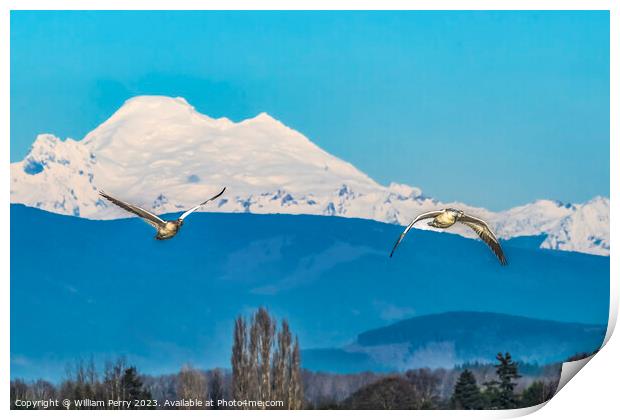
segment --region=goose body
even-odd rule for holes
[[[421,220],[428,219],[432,219],[427,225],[437,228],[446,229],[458,222],[462,223],[474,230],[479,237],[485,242],[497,257],[501,265],[506,265],[507,261],[500,244],[493,232],[485,221],[476,217],[465,214],[462,210],[450,208],[440,210],[427,212],[419,215],[408,225],[395,244],[391,252],[390,257],[392,257],[396,249],[409,231],[410,231],[414,224]]]
[[[157,232],[155,238],[155,239],[162,240],[170,239],[178,233],[183,224],[185,218],[195,211],[209,202],[216,199],[223,194],[226,188],[223,188],[218,194],[184,212],[177,220],[164,220],[152,213],[140,207],[128,203],[113,197],[102,191],[98,193],[107,200],[129,212],[137,215],[148,224],[155,228]]]
[[[183,222],[175,221],[166,221],[164,225],[157,229],[156,239],[161,240],[169,239],[175,236],[178,232]]]
[[[458,218],[458,214],[456,210],[452,209],[447,209],[436,216],[435,216],[433,220],[427,224],[437,228],[447,228],[455,224]]]

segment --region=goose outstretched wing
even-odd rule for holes
[[[468,215],[464,215],[457,220],[466,225],[476,232],[479,237],[488,245],[499,260],[501,265],[507,265],[507,261],[503,251],[495,235],[486,222],[481,219]]]
[[[115,198],[109,195],[103,191],[99,191],[100,195],[109,201],[127,211],[137,215],[143,220],[152,226],[157,229],[162,227],[166,222],[154,214],[142,208],[125,202]]]
[[[443,212],[443,210],[436,211],[431,211],[418,215],[406,228],[400,236],[393,247],[392,252],[391,250],[390,257],[391,257],[400,243],[415,223],[419,221],[424,219],[433,218],[437,216]]]
[[[203,202],[184,212],[179,218],[181,221],[193,212],[206,204],[211,201],[214,200],[223,194],[226,189],[226,187],[224,187],[219,193],[214,196]]]

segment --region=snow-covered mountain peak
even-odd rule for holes
[[[598,196],[586,203],[567,205],[551,200],[542,200],[497,213],[460,203],[443,202],[424,196],[419,188],[393,182],[387,187],[379,184],[351,164],[328,153],[302,134],[264,112],[237,123],[224,118],[215,119],[200,113],[184,99],[161,96],[140,96],[128,100],[109,118],[79,141],[68,139],[64,141],[48,133],[38,136],[25,159],[11,164],[11,202],[25,204],[53,212],[97,219],[128,217],[125,212],[101,199],[96,191],[100,189],[158,213],[176,212],[202,201],[226,185],[227,191],[219,200],[203,211],[331,215],[362,218],[406,225],[419,213],[439,208],[456,207],[488,220],[502,238],[529,235],[547,235],[543,247],[607,255],[609,251],[609,199]],[[470,237],[475,234],[459,225],[450,231]],[[424,223],[419,228],[428,229]]]
[[[286,192],[282,205],[286,205],[288,211],[305,212],[300,202],[317,207],[312,212],[323,213],[313,196],[336,195],[343,183],[359,192],[366,192],[381,187],[352,165],[329,154],[301,134],[264,113],[239,123],[224,119],[214,119],[199,113],[183,99],[152,96],[142,96],[129,100],[114,114],[80,141],[63,141],[51,135],[43,135],[36,141],[30,154],[21,162],[12,165],[12,200],[38,206],[47,210],[63,212],[68,199],[71,203],[68,213],[95,218],[115,217],[123,213],[111,208],[89,192],[102,189],[164,212],[177,210],[194,204],[223,186],[227,186],[229,193],[224,211],[267,211],[274,203],[260,204],[279,191]],[[80,193],[75,200],[70,190],[82,173],[90,173],[92,184],[88,189],[88,201],[80,203]],[[47,161],[75,162],[64,168],[49,166]],[[77,167],[77,162],[89,161],[89,168]],[[71,173],[77,179],[69,179]],[[163,195],[167,200],[157,199]]]
[[[184,98],[179,97],[175,98],[163,96],[138,96],[130,99],[126,100],[122,106],[97,129],[101,129],[110,125],[127,124],[138,124],[145,121],[153,121],[160,119],[169,121],[174,120],[186,122],[197,116],[206,121],[213,121],[210,117],[198,113],[193,106],[188,103]],[[88,135],[85,140],[89,139]]]
[[[280,121],[272,117],[272,116],[265,112],[260,112],[260,113],[256,115],[256,116],[242,121],[242,123],[249,124],[255,123],[268,124],[276,124],[285,127]]]
[[[37,136],[30,149],[27,156],[30,160],[42,162],[43,163],[49,160],[55,160],[62,157],[63,154],[68,153],[70,148],[75,142],[73,139],[68,139],[64,142],[57,137],[51,134],[41,134]]]
[[[608,197],[599,196],[595,196],[595,197],[583,204],[583,206],[591,206],[601,208],[608,208],[610,204],[610,201]]]
[[[199,113],[184,98],[173,98],[162,96],[138,96],[128,100],[109,118],[84,138],[84,143],[95,150],[101,150],[111,146],[132,147],[158,147],[167,144],[172,144],[178,141],[175,130],[198,126],[215,127],[224,127],[230,125],[230,121],[213,119],[205,115]]]
[[[24,172],[30,175],[35,175],[56,165],[66,166],[71,164],[71,161],[81,161],[84,157],[91,158],[87,152],[85,156],[85,150],[82,144],[71,139],[63,141],[51,134],[42,134],[37,136],[26,157],[23,161]]]
[[[187,100],[181,97],[173,97],[153,95],[142,95],[133,97],[125,101],[123,105],[112,115],[108,121],[113,121],[132,116],[143,116],[151,114],[154,111],[158,113],[163,113],[176,116],[181,113],[189,113],[196,112],[194,107],[187,102]]]
[[[568,216],[559,221],[555,234],[548,236],[541,245],[542,248],[559,249],[569,251],[578,251],[601,255],[609,255],[610,246],[609,235],[609,198],[598,196],[583,204],[577,205],[572,208],[573,212]]]

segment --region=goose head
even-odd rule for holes
[[[445,210],[451,215],[458,219],[464,215],[464,212],[460,210],[452,208],[449,208]]]

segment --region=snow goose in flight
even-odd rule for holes
[[[157,230],[156,239],[161,240],[169,239],[175,236],[183,224],[184,219],[192,213],[209,202],[217,198],[223,194],[226,188],[223,188],[218,194],[199,204],[186,211],[176,220],[164,220],[152,213],[142,208],[122,201],[113,197],[102,191],[98,191],[100,195],[111,202],[127,211],[137,215]]]
[[[463,211],[450,208],[440,210],[427,212],[419,215],[408,225],[395,244],[389,257],[391,257],[398,246],[405,236],[413,226],[417,222],[424,219],[434,219],[427,225],[437,228],[445,229],[453,225],[457,222],[463,223],[475,231],[478,236],[488,245],[497,257],[501,265],[506,265],[507,261],[498,240],[486,222],[478,218],[472,216],[466,215]]]

